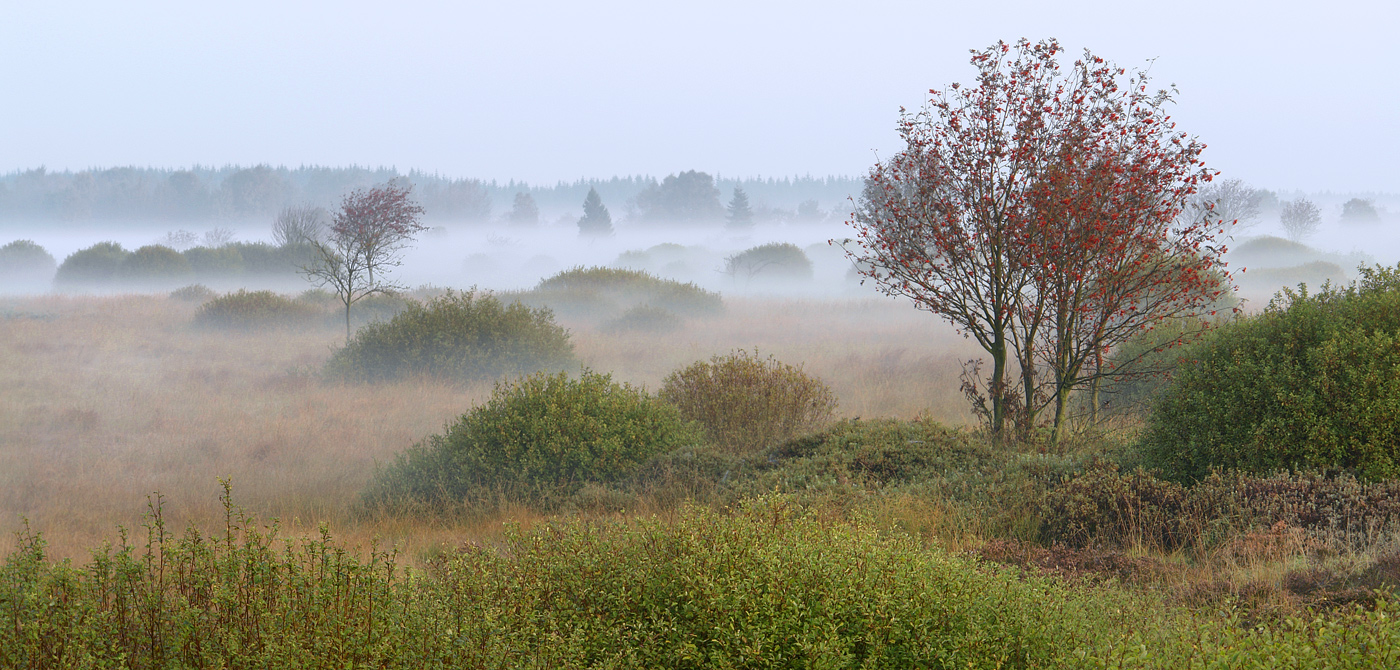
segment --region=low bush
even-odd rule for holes
[[[814,274],[812,262],[799,246],[789,243],[770,243],[751,248],[726,259],[724,272],[733,278],[744,281],[757,280],[811,280]]]
[[[125,259],[130,253],[117,242],[100,242],[92,246],[75,252],[67,257],[57,269],[54,281],[56,285],[67,287],[94,286],[111,283]]]
[[[659,397],[676,405],[687,419],[697,421],[703,426],[710,442],[732,452],[751,451],[779,443],[805,432],[820,428],[833,414],[837,404],[836,396],[824,382],[807,374],[799,367],[740,350],[725,356],[715,356],[708,362],[702,361],[672,373],[663,380]]]
[[[244,271],[244,263],[242,255],[237,247],[232,245],[227,245],[216,248],[196,247],[182,252],[195,275],[200,278],[222,278],[239,276]]]
[[[193,284],[182,287],[171,292],[170,298],[184,302],[192,302],[203,303],[218,296],[215,291],[202,284]]]
[[[614,383],[609,375],[586,371],[576,380],[562,374],[537,374],[511,384],[498,383],[490,399],[449,426],[444,434],[432,436],[398,456],[392,464],[377,472],[363,498],[369,508],[426,506],[441,509],[489,507],[504,499],[550,507],[577,493],[584,484],[613,482],[633,473],[647,458],[698,442],[698,431],[672,407],[631,386]]]
[[[40,245],[30,240],[17,240],[0,247],[0,290],[9,287],[24,289],[46,287],[53,278],[57,268],[56,260]]]
[[[196,312],[194,319],[195,325],[207,328],[246,330],[286,327],[304,327],[315,323],[325,317],[322,310],[269,291],[248,291],[241,289],[236,292],[224,295],[205,302]]]
[[[555,323],[548,309],[533,309],[518,303],[505,304],[489,294],[450,292],[427,302],[407,301],[403,310],[388,320],[373,322],[359,329],[346,347],[337,351],[325,365],[329,377],[355,381],[378,381],[424,375],[461,382],[496,379],[500,377],[563,370],[576,364],[567,331]]]
[[[1284,291],[1262,314],[1221,327],[1185,353],[1188,360],[1157,402],[1141,442],[1147,462],[1177,481],[1199,480],[1216,467],[1257,472],[1342,468],[1370,480],[1400,477],[1400,373],[1400,269],[1361,268],[1361,280],[1344,288],[1325,286],[1317,293]]]
[[[614,334],[628,332],[661,333],[669,333],[680,329],[684,322],[680,317],[667,310],[649,305],[641,305],[627,310],[618,317],[603,323],[600,329],[604,332]]]
[[[147,245],[140,248],[125,257],[117,271],[117,277],[127,282],[144,284],[151,283],[166,283],[188,278],[194,274],[190,263],[180,252],[162,245]]]
[[[543,280],[534,288],[516,295],[520,300],[529,304],[548,307],[560,314],[599,321],[612,318],[632,308],[645,305],[686,316],[704,316],[722,312],[723,305],[719,295],[705,290],[693,284],[659,278],[644,271],[597,267],[576,267]]]

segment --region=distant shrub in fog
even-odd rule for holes
[[[325,316],[325,312],[320,308],[268,291],[249,291],[241,290],[218,297],[203,304],[195,314],[194,322],[198,327],[243,330],[289,327],[303,327],[314,324]]]
[[[619,316],[603,323],[600,329],[604,332],[616,334],[627,332],[668,333],[680,329],[684,321],[678,316],[668,310],[650,305],[640,305],[627,310]]]
[[[218,295],[215,291],[202,284],[194,284],[182,287],[171,292],[169,298],[185,302],[197,302],[202,303],[214,298]]]
[[[450,292],[427,302],[408,301],[404,310],[388,320],[368,324],[356,332],[345,348],[336,352],[325,366],[328,377],[357,381],[380,381],[422,375],[463,382],[527,374],[542,370],[560,371],[576,364],[567,331],[554,323],[551,311],[513,303],[508,305],[488,294]]]
[[[68,256],[58,268],[55,277],[55,285],[63,287],[91,286],[110,283],[115,277],[124,260],[130,254],[117,242],[101,242],[89,247],[78,251]]]
[[[557,313],[602,320],[613,318],[634,307],[646,305],[688,316],[710,315],[722,311],[724,305],[719,295],[692,284],[659,278],[644,271],[597,267],[576,267],[543,280],[532,290],[517,295],[521,301],[538,306],[548,306]]]
[[[242,255],[237,247],[229,245],[216,248],[204,247],[197,247],[187,250],[183,253],[195,275],[200,278],[213,278],[237,276],[243,272],[244,266]]]
[[[398,456],[393,464],[379,471],[364,494],[364,502],[371,507],[425,504],[440,509],[461,505],[476,507],[493,505],[502,499],[552,507],[576,492],[586,483],[607,483],[630,475],[650,457],[700,442],[696,428],[682,419],[675,407],[649,396],[644,390],[614,382],[609,375],[586,371],[576,380],[564,374],[537,374],[512,384],[498,384],[489,401],[462,416],[441,435],[434,435]]]
[[[124,258],[116,273],[117,277],[125,282],[140,283],[162,283],[185,279],[193,275],[193,271],[189,262],[181,253],[163,245],[148,245],[140,248]]]
[[[812,262],[800,248],[790,243],[770,243],[751,248],[726,259],[724,273],[732,278],[743,281],[756,280],[811,280],[814,274]]]
[[[41,246],[30,240],[17,240],[0,247],[0,291],[7,287],[22,288],[29,285],[46,286],[53,279],[57,266],[56,259]]]
[[[836,395],[823,381],[807,374],[799,367],[740,350],[725,356],[715,356],[708,362],[700,361],[666,376],[659,394],[660,398],[676,405],[686,419],[699,422],[704,428],[709,442],[731,452],[745,452],[764,448],[819,428],[831,419],[837,405]]]
[[[1363,223],[1380,221],[1379,213],[1372,201],[1358,198],[1352,198],[1343,204],[1341,217],[1344,221]]]

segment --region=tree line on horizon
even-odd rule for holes
[[[691,169],[664,177],[632,176],[576,180],[547,186],[448,177],[414,170],[405,174],[391,168],[301,166],[296,168],[260,166],[193,167],[186,169],[121,167],[72,171],[50,171],[42,167],[0,175],[0,221],[213,221],[273,217],[286,206],[331,206],[351,190],[389,182],[411,185],[429,220],[486,223],[498,216],[511,223],[536,223],[542,216],[577,216],[591,190],[623,220],[648,223],[724,221],[729,219],[724,202],[732,203],[736,188],[752,203],[751,213],[755,221],[808,221],[824,219],[827,210],[841,210],[843,201],[860,190],[859,177],[719,178]]]

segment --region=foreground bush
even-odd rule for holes
[[[835,395],[824,382],[805,373],[801,368],[740,350],[725,356],[715,356],[708,362],[702,361],[672,373],[663,380],[660,397],[676,405],[687,419],[700,422],[710,442],[730,451],[737,452],[767,447],[820,427],[831,418],[837,403]]]
[[[1255,472],[1342,468],[1372,480],[1400,477],[1400,334],[1400,269],[1362,269],[1359,281],[1342,289],[1325,286],[1316,294],[1284,292],[1260,315],[1221,328],[1185,354],[1190,359],[1158,400],[1142,442],[1148,462],[1178,481],[1200,480],[1214,468],[1233,468]]]
[[[315,323],[324,315],[320,309],[269,291],[248,291],[241,289],[237,292],[227,294],[205,302],[196,312],[193,322],[199,327],[244,330],[286,327],[302,327]]]
[[[614,481],[628,475],[649,457],[698,442],[698,435],[674,407],[647,395],[643,390],[613,382],[609,375],[585,371],[578,380],[562,374],[537,374],[514,384],[498,384],[490,400],[458,419],[444,434],[433,436],[400,455],[393,464],[377,473],[363,499],[369,507],[429,505],[442,508],[491,506],[501,499],[550,506],[577,492],[585,483]]]
[[[111,282],[129,254],[118,242],[100,242],[92,246],[75,252],[69,255],[58,268],[54,280],[56,285],[68,287],[97,285]]]
[[[488,294],[450,292],[424,303],[409,300],[391,320],[371,323],[358,330],[346,347],[336,352],[326,365],[327,376],[356,381],[377,381],[424,375],[463,382],[566,369],[576,363],[567,331],[555,323],[547,309],[532,309],[519,303],[505,304]],[[394,303],[388,308],[397,308],[403,303]]]

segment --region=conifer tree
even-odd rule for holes
[[[746,194],[741,187],[736,186],[731,200],[727,206],[727,226],[732,229],[744,229],[753,226],[753,214]]]
[[[590,189],[583,204],[584,216],[578,221],[579,231],[582,236],[604,237],[613,234],[611,218],[607,209],[602,203],[601,198],[594,188]]]

